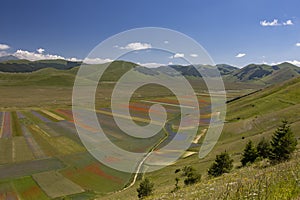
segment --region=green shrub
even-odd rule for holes
[[[179,182],[180,179],[177,177],[175,179],[175,186],[173,190],[171,191],[172,193],[178,191],[180,189]]]
[[[233,159],[231,159],[229,154],[225,151],[219,155],[217,155],[215,161],[211,166],[208,171],[208,175],[216,177],[222,175],[222,174],[230,172],[233,167]]]
[[[193,167],[189,166],[186,166],[182,169],[183,173],[182,175],[186,177],[184,180],[184,184],[187,185],[189,185],[194,184],[200,181],[201,179],[201,174],[197,173],[195,169]]]
[[[140,184],[138,190],[137,188],[138,196],[141,199],[152,194],[153,193],[154,185],[148,178],[145,178]]]
[[[188,174],[184,181],[184,184],[187,185],[191,185],[196,183],[200,181],[201,179],[201,175],[195,172],[192,172]]]

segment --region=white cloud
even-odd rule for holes
[[[67,58],[68,61],[77,62],[81,62],[83,60],[81,59],[80,59],[73,57],[71,58]]]
[[[285,60],[287,61],[274,62],[272,63],[264,62],[264,64],[271,65],[271,66],[280,64],[284,62],[288,62],[289,63],[297,66],[300,67],[300,61],[296,60]]]
[[[104,59],[100,58],[85,58],[83,61],[84,63],[89,64],[100,64],[110,62],[114,61],[108,58]]]
[[[152,48],[151,44],[147,43],[135,42],[134,43],[130,43],[128,44],[124,47],[119,47],[120,49],[135,50],[139,50]],[[118,47],[117,44],[116,47]]]
[[[46,50],[40,48],[36,50],[38,52],[32,52],[20,49],[15,52],[12,54],[11,55],[15,56],[20,59],[24,59],[32,61],[41,60],[62,59],[74,62],[80,62],[83,60],[74,57],[68,58],[63,57],[63,56],[48,54],[44,54],[42,53]],[[112,62],[113,60],[106,58],[107,59],[97,58],[87,58],[83,61],[87,64],[99,64],[103,63]],[[4,51],[0,51],[0,57],[3,56],[9,55],[8,53]]]
[[[44,54],[37,53],[33,52],[31,52],[24,50],[18,50],[12,54],[20,59],[25,59],[33,61],[37,60],[54,59],[66,59],[63,57],[58,55]]]
[[[173,59],[174,58],[183,58],[184,56],[184,54],[182,53],[175,53],[174,55],[169,57],[169,58]]]
[[[274,19],[273,21],[268,21],[266,20],[260,21],[260,24],[263,26],[279,26],[283,25],[284,26],[288,26],[293,25],[293,24],[292,20],[288,20],[282,23],[280,23],[279,24],[278,19]]]
[[[240,53],[238,54],[234,57],[239,58],[243,57],[247,54],[244,53]]]
[[[10,48],[10,46],[6,44],[0,44],[0,50],[6,50]]]
[[[279,26],[282,24],[278,23],[278,19],[274,19],[274,20],[270,22],[265,20],[264,21],[260,21],[260,24],[263,26]]]
[[[191,57],[198,57],[198,55],[196,54],[190,54]]]
[[[287,21],[283,23],[283,25],[288,26],[289,25],[293,25],[293,24],[292,20],[287,20]]]
[[[167,44],[170,42],[167,40],[165,40],[164,43]]]
[[[42,54],[45,50],[46,49],[40,48],[36,50],[38,53]]]
[[[295,44],[297,47],[300,47],[300,42],[299,42]]]
[[[139,62],[136,64],[140,64],[138,65],[143,66],[149,68],[156,68],[161,66],[165,66],[167,64],[158,63],[152,62],[154,63],[139,63]]]
[[[285,61],[291,63],[292,64],[300,67],[300,61],[295,60],[291,61]]]

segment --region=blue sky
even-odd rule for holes
[[[10,0],[1,2],[0,22],[0,55],[13,54],[23,57],[35,59],[42,58],[54,58],[58,57],[83,59],[100,42],[115,34],[132,28],[149,27],[160,27],[172,29],[183,33],[193,38],[204,47],[216,63],[225,63],[237,66],[243,66],[250,63],[275,63],[289,60],[295,64],[300,64],[300,15],[299,11],[300,1],[294,0],[279,1],[269,0],[234,0],[220,1],[212,0],[202,1],[198,0],[180,1],[162,1],[154,0],[150,1],[134,0],[123,1],[107,0],[89,0],[85,1],[67,0],[53,0],[35,1],[31,0],[21,1]],[[99,56],[100,59],[110,59],[108,56],[104,57]]]

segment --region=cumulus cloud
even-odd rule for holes
[[[291,63],[292,64],[300,67],[300,61],[296,60],[291,60],[293,61],[285,61]]]
[[[10,46],[6,44],[0,44],[0,50],[6,50],[10,48]]]
[[[42,54],[45,50],[46,49],[40,48],[36,50],[38,53]]]
[[[260,25],[263,26],[279,26],[283,25],[284,26],[288,26],[293,25],[293,24],[292,20],[288,20],[282,23],[280,23],[279,24],[278,19],[274,19],[273,21],[268,21],[266,20],[260,21]]]
[[[270,22],[266,20],[260,21],[260,24],[263,26],[279,26],[280,24],[279,22],[278,24],[278,19],[273,19],[275,20],[271,21]]]
[[[71,58],[67,58],[66,60],[74,62],[81,62],[83,60],[81,59],[80,59],[73,57]]]
[[[234,57],[239,58],[243,57],[247,54],[244,53],[240,53],[238,54]]]
[[[12,54],[20,59],[25,59],[33,61],[37,60],[54,59],[66,59],[63,57],[58,55],[46,54],[37,53],[24,50],[18,50]]]
[[[62,56],[53,54],[43,54],[45,51],[45,49],[41,48],[37,49],[36,48],[36,52],[33,52],[25,50],[20,49],[13,53],[14,54],[9,54],[5,51],[1,51],[1,48],[0,51],[0,57],[10,55],[12,55],[20,59],[24,59],[32,61],[41,60],[49,60],[62,59],[74,62],[80,62],[84,60],[77,58],[73,57],[69,58],[66,58]],[[87,64],[99,64],[104,63],[111,62],[114,60],[107,58],[104,59],[100,58],[87,58],[83,61]]]
[[[198,55],[196,54],[190,54],[191,57],[198,57]]]
[[[153,63],[139,63],[139,62],[136,64],[140,64],[138,65],[143,66],[149,68],[156,68],[161,66],[165,66],[166,64],[151,62]]]
[[[174,54],[175,55],[168,57],[172,59],[173,58],[183,58],[184,56],[184,54],[182,53],[176,53]]]
[[[297,47],[300,47],[300,42],[299,42],[295,44]]]
[[[139,50],[152,48],[151,44],[147,43],[135,42],[134,43],[130,43],[123,47],[115,46],[118,47],[121,49],[134,50]]]
[[[83,61],[84,63],[89,64],[101,64],[109,62],[110,62],[114,61],[108,58],[104,59],[100,58],[85,58]]]
[[[272,63],[264,62],[264,64],[272,65],[271,66],[280,64],[284,62],[288,62],[289,63],[297,66],[300,67],[300,61],[296,60],[285,60],[287,61],[274,62]]]
[[[170,42],[167,40],[165,40],[164,43],[167,44]]]
[[[289,25],[293,25],[293,24],[292,20],[287,20],[287,21],[283,23],[283,25],[288,26]]]

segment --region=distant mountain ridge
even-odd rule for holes
[[[206,74],[209,75],[213,77],[220,75],[215,73],[215,69],[214,66],[209,65],[205,65],[198,64],[194,65],[189,65],[185,66],[179,65],[173,65],[163,66],[156,68],[154,68],[151,70],[166,74],[174,76],[178,75],[189,76],[198,77],[202,77],[201,73],[202,74]],[[216,65],[219,71],[222,76],[229,74],[238,69],[239,68],[228,65],[224,64],[223,64],[220,64]]]
[[[238,68],[233,66],[224,64],[220,64],[216,65],[223,79],[229,82],[239,82],[255,84],[262,85],[270,85],[286,81],[296,77],[300,77],[300,68],[294,65],[287,62],[276,65],[256,64],[251,64],[246,66],[242,68]],[[201,73],[213,77],[220,76],[213,70],[213,66],[207,65],[189,65],[185,66],[177,65],[170,65],[168,66],[163,66],[156,68],[152,68],[147,70],[139,68],[137,70],[141,72],[146,74],[151,75],[150,70],[156,74],[166,74],[172,76],[177,76],[182,75],[188,77],[202,77]]]
[[[60,59],[56,60],[40,60],[36,61],[22,60],[8,60],[2,59],[5,61],[0,62],[0,72],[9,72],[14,73],[27,72],[31,72],[46,68],[52,68],[62,70],[67,70],[81,65],[82,62],[74,62]],[[14,57],[10,57],[8,58],[12,58]],[[0,59],[3,58],[2,56]]]
[[[229,82],[239,82],[263,85],[270,85],[282,82],[300,76],[300,68],[288,62],[285,62],[277,65],[255,64],[250,64],[242,68],[238,68],[227,64],[218,64],[216,65],[223,79]],[[162,66],[155,68],[148,68],[126,61],[114,61],[109,71],[110,76],[119,77],[129,69],[134,68],[134,70],[145,75],[156,76],[162,74],[170,76],[178,76],[182,75],[188,77],[202,77],[202,74],[206,74],[212,77],[218,76],[218,73],[215,73],[214,66],[197,64],[198,65],[174,65]],[[20,73],[25,72],[31,72],[47,68],[52,68],[60,70],[68,70],[80,66],[83,62],[75,62],[64,60],[40,60],[36,61],[22,60],[9,60],[17,58],[13,56],[7,56],[5,57],[0,57],[0,72]],[[100,68],[103,65],[99,65]]]
[[[290,79],[296,77],[300,76],[300,68],[287,62],[286,62],[276,65],[272,65],[261,64],[263,65],[253,64],[247,65],[247,66],[240,69],[234,71],[228,75],[224,77],[227,81],[228,80],[235,82],[237,81],[242,82],[249,82],[268,85],[277,83],[285,81]]]
[[[13,60],[18,60],[20,59],[12,55],[6,55],[8,56],[4,56],[0,57],[0,62],[8,61]]]

